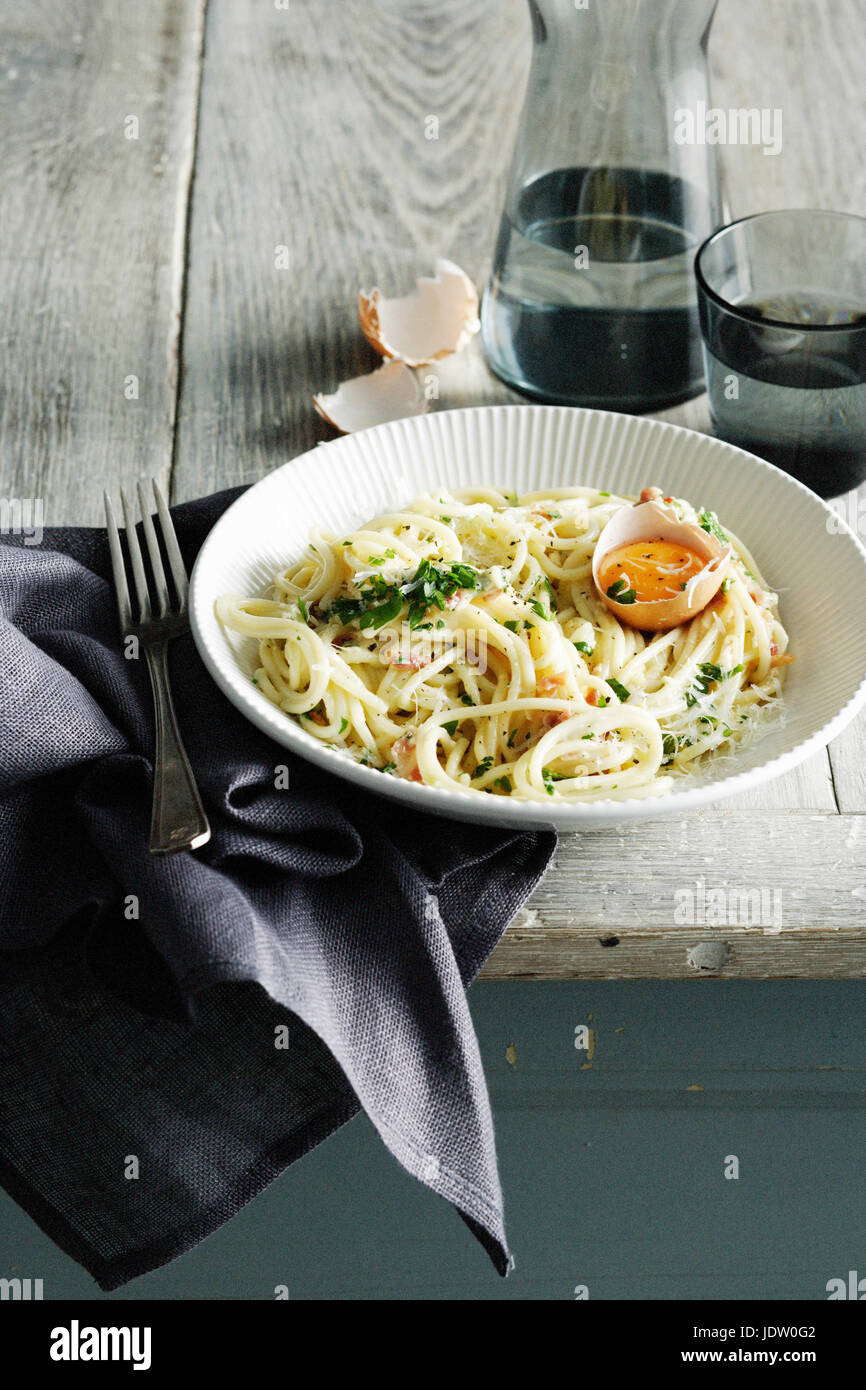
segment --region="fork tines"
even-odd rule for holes
[[[188,578],[167,504],[157,481],[151,478],[150,482],[155,502],[157,523],[173,581],[175,596],[172,600],[152,511],[143,482],[138,483],[137,490],[143,532],[150,564],[151,582],[149,582],[136,528],[136,518],[126,490],[120,491],[127,547],[136,602],[134,613],[118,526],[110,496],[104,492],[106,520],[114,582],[117,594],[121,625],[124,631],[169,617],[177,618],[186,615]]]

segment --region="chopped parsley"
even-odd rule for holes
[[[609,677],[606,682],[613,690],[620,702],[624,703],[629,700],[631,692],[621,683],[615,678]]]
[[[480,761],[473,774],[473,779],[476,779],[482,776],[489,770],[493,763],[493,758],[491,754]]]
[[[588,643],[581,641],[573,643],[576,649],[591,658],[594,654],[594,647],[590,647]]]
[[[342,718],[339,732],[342,736],[348,726],[348,718]]]
[[[718,518],[714,512],[704,509],[698,514],[698,520],[701,528],[724,544],[727,544],[729,539],[719,524]]]
[[[441,610],[445,608],[447,599],[459,589],[477,589],[479,585],[479,573],[474,567],[458,562],[447,565],[436,565],[426,558],[420,562],[413,579],[402,586],[400,593],[409,599],[409,625],[411,630],[417,627],[430,607],[435,606]]]
[[[372,576],[360,589],[361,598],[339,598],[330,605],[329,613],[343,623],[356,622],[364,630],[376,630],[400,614],[404,601],[400,591],[381,576]]]
[[[443,724],[442,726],[446,733],[453,738],[456,732],[459,720],[454,720]]]
[[[550,795],[554,795],[554,783],[561,781],[566,779],[566,775],[554,772],[546,768],[542,770],[542,779],[546,792]]]
[[[303,599],[297,599],[298,607],[305,623],[309,622],[309,616],[307,606]]]
[[[554,591],[547,576],[542,576],[540,581],[548,594],[550,602],[550,608],[552,613],[557,612],[557,603]]]
[[[686,689],[685,696],[686,707],[692,708],[702,696],[709,692],[712,681],[718,677],[712,677],[709,673],[705,673],[696,675],[691,685]]]
[[[447,598],[460,588],[475,589],[479,587],[479,573],[472,567],[459,562],[448,565],[436,565],[426,558],[421,560],[412,579],[400,587],[379,575],[370,576],[359,588],[360,598],[340,597],[331,604],[329,611],[342,623],[357,622],[361,629],[375,631],[399,616],[407,599],[409,604],[409,627],[414,629],[420,626],[429,608],[445,609]],[[371,563],[383,563],[383,557],[371,557]]]
[[[512,784],[510,778],[505,776],[495,779],[493,786],[500,787],[507,793],[512,792]]]
[[[629,588],[625,578],[621,577],[609,586],[606,592],[608,597],[620,604],[630,605],[635,603],[636,599],[636,592],[633,588]]]
[[[516,633],[519,631],[520,625],[519,620],[506,620],[503,625],[511,631]]]
[[[744,671],[744,667],[741,663],[728,671],[724,671],[715,663],[701,663],[698,668],[698,672],[691,685],[686,691],[685,696],[687,708],[692,708],[702,696],[708,693],[712,684],[725,680]]]
[[[358,623],[362,630],[377,630],[400,615],[403,607],[403,599],[399,591],[394,590],[385,596],[382,602],[367,607],[358,617]]]

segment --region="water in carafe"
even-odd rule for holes
[[[562,0],[531,0],[534,40],[533,65],[482,318],[485,348],[491,367],[510,385],[543,400],[635,411],[659,409],[702,390],[702,361],[692,265],[696,248],[720,220],[720,202],[713,147],[678,145],[675,136],[677,110],[706,96],[706,40],[716,0],[594,0],[586,11]]]

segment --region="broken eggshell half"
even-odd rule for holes
[[[593,556],[592,573],[596,590],[603,603],[622,623],[646,631],[666,630],[687,622],[703,611],[718,591],[725,576],[732,551],[730,542],[724,543],[697,524],[680,521],[672,508],[651,500],[620,508],[600,533]],[[703,568],[686,582],[684,589],[673,597],[623,603],[609,596],[599,579],[605,560],[613,551],[627,545],[661,540],[686,547],[706,561]]]
[[[468,276],[451,261],[440,259],[435,262],[433,278],[419,277],[413,293],[401,298],[385,299],[378,288],[359,293],[359,318],[364,335],[373,348],[385,357],[399,359],[411,367],[423,366],[459,351],[479,329],[478,293]]]
[[[388,361],[372,372],[341,383],[334,394],[313,396],[314,407],[323,418],[343,433],[350,433],[394,420],[426,413],[429,404],[415,375],[402,361]]]

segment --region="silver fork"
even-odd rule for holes
[[[127,546],[137,607],[134,614],[119,532],[109,494],[104,494],[108,538],[122,634],[136,637],[146,656],[154,696],[156,740],[150,850],[153,855],[165,855],[199,847],[209,840],[211,831],[181,738],[171,697],[167,664],[167,642],[189,629],[187,600],[188,579],[167,504],[155,479],[151,481],[159,524],[177,598],[172,602],[151,510],[141,481],[137,487],[144,536],[151,565],[152,589],[148,584],[133,510],[124,490],[121,494]]]

